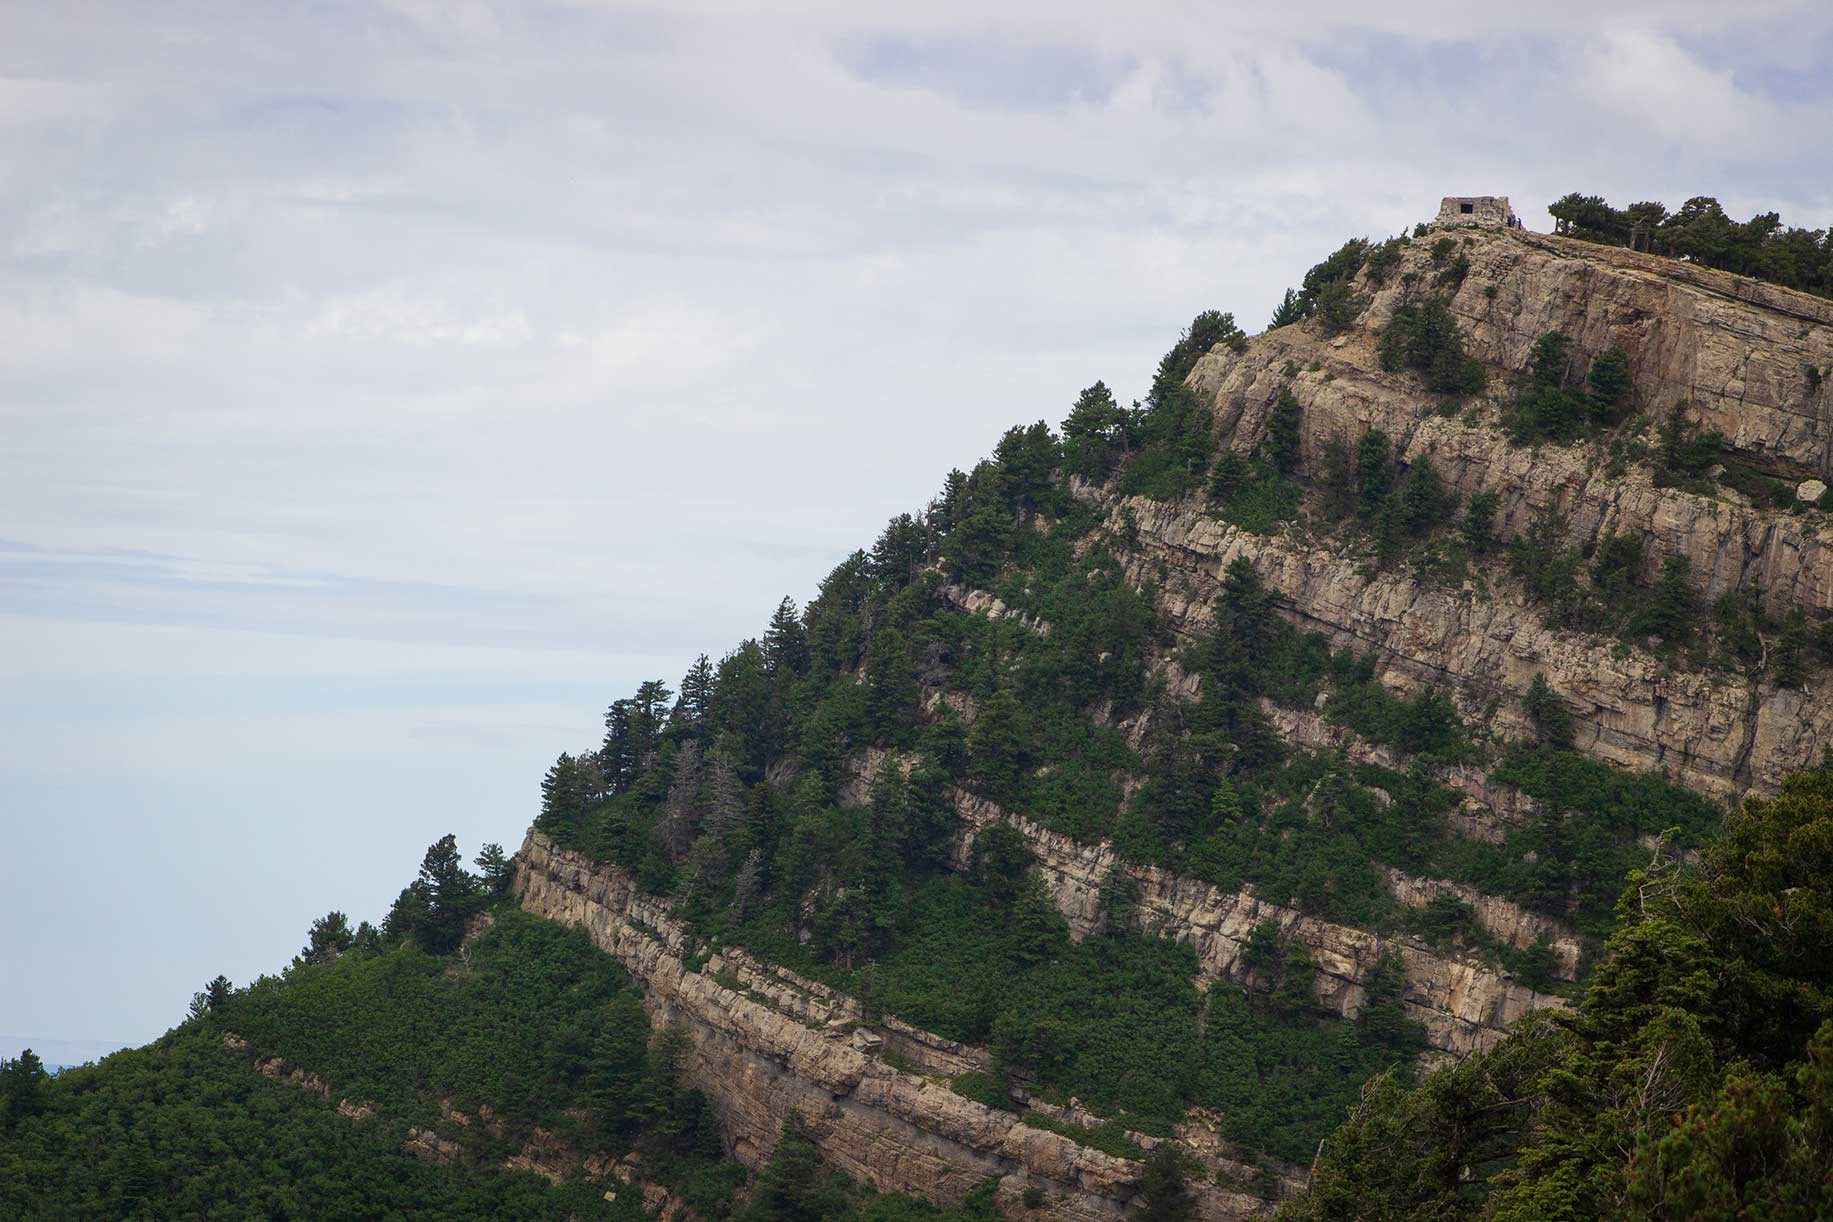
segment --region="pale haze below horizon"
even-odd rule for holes
[[[1447,194],[1508,194],[1530,228],[1548,228],[1547,203],[1575,189],[1626,202],[1714,194],[1735,217],[1775,209],[1789,225],[1827,227],[1833,13],[1816,3],[1428,4],[1241,6],[726,4],[393,2],[304,5],[82,3],[8,8],[0,27],[0,833],[0,1029],[34,1039],[147,1041],[175,1023],[207,978],[279,971],[327,909],[377,921],[439,835],[518,846],[554,756],[597,744],[608,702],[760,632],[781,595],[805,600],[830,567],[987,452],[1009,424],[1062,419],[1079,389],[1101,378],[1130,400],[1193,314],[1214,306],[1258,332],[1285,288],[1347,238],[1408,230]]]

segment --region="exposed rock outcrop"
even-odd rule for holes
[[[694,1038],[690,1077],[710,1093],[737,1157],[755,1166],[766,1159],[790,1110],[799,1110],[811,1137],[831,1165],[882,1187],[955,1202],[988,1176],[1002,1177],[999,1200],[1014,1214],[1027,1187],[1043,1191],[1053,1217],[1091,1222],[1121,1218],[1137,1188],[1140,1164],[1095,1150],[958,1095],[948,1087],[945,1068],[936,1077],[895,1067],[852,1027],[857,1008],[829,990],[738,956],[714,955],[693,971],[682,961],[693,949],[665,906],[639,892],[629,874],[560,848],[532,829],[516,859],[516,891],[526,911],[584,928],[597,946],[616,957],[645,988],[647,1006],[656,1022],[683,1024]],[[1201,1184],[1202,1217],[1218,1220],[1251,1216],[1264,1207],[1256,1198]],[[904,1027],[898,1034],[908,1042],[971,1065],[973,1052]]]
[[[1499,940],[1518,949],[1524,949],[1544,940],[1552,949],[1555,959],[1555,975],[1568,981],[1575,977],[1582,950],[1579,940],[1557,922],[1503,898],[1487,895],[1472,887],[1450,881],[1417,877],[1389,868],[1384,872],[1397,899],[1408,907],[1425,908],[1435,897],[1448,896],[1468,905],[1484,929]]]
[[[1533,800],[1516,788],[1492,782],[1482,768],[1465,763],[1442,766],[1435,775],[1440,783],[1465,796],[1459,807],[1448,814],[1448,821],[1457,834],[1498,844],[1504,839],[1508,828],[1524,821],[1534,808]],[[1289,710],[1263,699],[1260,706],[1281,739],[1304,748],[1338,750],[1352,764],[1370,764],[1398,772],[1406,772],[1407,761],[1390,749],[1357,736],[1345,726],[1335,724],[1315,712]]]
[[[1379,680],[1402,693],[1437,684],[1452,693],[1467,712],[1495,707],[1493,729],[1524,738],[1533,733],[1519,703],[1536,672],[1542,672],[1575,714],[1578,748],[1605,761],[1641,771],[1667,770],[1681,783],[1721,799],[1752,789],[1774,790],[1785,775],[1818,759],[1821,745],[1833,739],[1833,676],[1824,672],[1803,689],[1756,688],[1736,675],[1675,671],[1659,657],[1604,638],[1546,628],[1540,611],[1504,587],[1483,598],[1470,588],[1427,588],[1408,572],[1371,572],[1337,548],[1293,536],[1263,537],[1220,522],[1195,505],[1130,498],[1113,510],[1132,509],[1140,543],[1127,562],[1134,576],[1172,575],[1161,601],[1177,633],[1193,641],[1209,628],[1223,570],[1235,556],[1246,556],[1285,600],[1287,615],[1303,629],[1323,631],[1335,646],[1374,652]]]
[[[403,1144],[403,1149],[424,1161],[437,1165],[448,1165],[461,1156],[464,1150],[458,1142],[442,1137],[431,1129],[416,1126],[409,1129]]]
[[[1496,424],[1508,374],[1520,370],[1541,335],[1563,330],[1581,363],[1614,344],[1628,354],[1639,408],[1658,415],[1682,399],[1702,428],[1719,431],[1737,455],[1784,478],[1828,475],[1833,465],[1833,395],[1813,372],[1833,369],[1833,302],[1668,259],[1512,230],[1482,230],[1458,237],[1470,269],[1449,299],[1471,353],[1492,369],[1491,393],[1447,417],[1411,374],[1381,369],[1376,338],[1412,282],[1430,284],[1439,271],[1423,242],[1406,249],[1382,285],[1361,284],[1372,301],[1356,328],[1329,338],[1310,322],[1273,330],[1235,349],[1222,345],[1199,361],[1189,382],[1211,406],[1223,444],[1248,451],[1264,438],[1272,402],[1288,386],[1301,405],[1301,465],[1320,471],[1326,445],[1379,427],[1394,439],[1396,457],[1409,464],[1428,454],[1444,480],[1464,496],[1487,490],[1499,494],[1498,527],[1516,532],[1548,504],[1562,507],[1574,543],[1625,532],[1644,539],[1649,570],[1666,554],[1685,555],[1702,602],[1739,588],[1755,590],[1774,616],[1799,606],[1817,620],[1833,616],[1833,516],[1814,510],[1758,508],[1729,488],[1712,495],[1656,486],[1644,465],[1612,474],[1601,450],[1589,445],[1516,446]],[[1202,628],[1221,568],[1236,554],[1248,554],[1287,598],[1295,620],[1344,644],[1376,649],[1384,682],[1404,690],[1429,682],[1446,684],[1469,710],[1500,701],[1500,729],[1521,732],[1517,699],[1537,670],[1568,700],[1581,725],[1580,747],[1611,762],[1642,770],[1667,768],[1684,783],[1720,797],[1774,789],[1785,774],[1813,761],[1833,735],[1833,677],[1785,691],[1732,676],[1679,673],[1661,660],[1610,641],[1545,629],[1541,614],[1491,571],[1488,591],[1427,589],[1404,573],[1373,574],[1358,557],[1290,535],[1274,541],[1218,524],[1196,506],[1134,500],[1108,507],[1137,517],[1140,545],[1131,558],[1136,574],[1179,574],[1184,595],[1166,600],[1184,632]]]
[[[766,1159],[788,1111],[798,1109],[825,1159],[854,1175],[884,1187],[955,1200],[987,1176],[1003,1176],[1002,1200],[1038,1187],[1055,1202],[1056,1217],[1096,1219],[1120,1216],[1135,1189],[1139,1167],[959,1096],[946,1086],[948,1076],[985,1065],[985,1051],[942,1039],[887,1016],[867,1032],[852,998],[737,951],[725,951],[689,968],[696,949],[662,902],[641,893],[628,873],[559,848],[532,830],[517,858],[517,892],[526,910],[583,928],[643,984],[656,1021],[684,1024],[694,1037],[693,1075],[712,1094],[736,1155],[755,1165]],[[1319,1001],[1343,1014],[1354,1014],[1365,998],[1365,975],[1386,949],[1399,953],[1405,972],[1404,1003],[1436,1049],[1456,1053],[1488,1046],[1514,1018],[1532,1008],[1564,1003],[1508,981],[1486,967],[1430,954],[1424,948],[1308,917],[1244,891],[1231,893],[1151,867],[1130,868],[1140,885],[1139,919],[1145,927],[1193,946],[1202,980],[1238,977],[1240,952],[1256,924],[1269,920],[1310,948],[1319,970]],[[1002,819],[1024,834],[1046,887],[1078,937],[1101,927],[1100,890],[1117,861],[1110,845],[1081,845],[963,793],[955,797],[968,830],[957,851],[958,863],[967,861],[974,832]],[[1206,1189],[1206,1218],[1244,1217],[1260,1208],[1253,1197]],[[1203,1160],[1225,1170],[1233,1165],[1217,1143],[1193,1129],[1192,1149],[1218,1146]]]
[[[1231,893],[1154,866],[1123,867],[1140,886],[1136,922],[1142,928],[1190,945],[1196,953],[1200,987],[1215,979],[1241,979],[1240,954],[1256,925],[1272,920],[1286,937],[1304,942],[1316,962],[1318,1002],[1343,1015],[1354,1015],[1366,999],[1365,979],[1383,952],[1398,953],[1405,971],[1403,1002],[1410,1016],[1424,1025],[1429,1044],[1443,1052],[1462,1053],[1491,1046],[1514,1019],[1535,1008],[1564,1006],[1564,1001],[1512,982],[1482,964],[1438,956],[1416,945],[1312,917],[1258,897],[1250,886]],[[1111,844],[1086,845],[1013,815],[983,799],[958,791],[954,800],[969,830],[956,854],[965,863],[974,835],[995,822],[1004,821],[1022,832],[1047,890],[1077,937],[1103,928],[1102,890],[1120,861]],[[1491,904],[1507,903],[1483,896]]]

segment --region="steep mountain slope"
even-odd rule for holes
[[[1820,299],[1652,256],[1497,228],[1346,247],[1306,277],[1309,318],[1248,338],[1226,316],[1202,315],[1166,357],[1147,403],[1127,411],[1093,385],[1057,435],[1041,424],[1008,432],[994,456],[838,568],[804,612],[785,601],[766,635],[687,675],[679,701],[659,682],[612,706],[602,747],[557,762],[516,870],[529,910],[583,925],[647,987],[649,1008],[697,1033],[694,1065],[742,1159],[761,1160],[793,1107],[825,1157],[864,1179],[949,1200],[996,1174],[1001,1209],[1099,1219],[1150,1205],[1146,1152],[1174,1147],[1203,1217],[1239,1217],[1288,1192],[1367,1074],[1407,1066],[1419,1048],[1459,1054],[1490,1046],[1523,1013],[1562,1006],[1595,957],[1625,875],[1661,843],[1689,853],[1718,827],[1721,801],[1766,790],[1817,758],[1833,727],[1822,625],[1833,608],[1833,532],[1802,480],[1827,474],[1833,307]]]
[[[1510,391],[1499,386],[1454,415],[1422,402],[1417,376],[1381,366],[1378,337],[1415,284],[1435,281],[1445,270],[1423,241],[1404,250],[1380,287],[1361,281],[1371,303],[1355,328],[1328,338],[1313,324],[1284,328],[1198,361],[1191,383],[1213,408],[1224,445],[1246,451],[1262,443],[1277,395],[1288,388],[1301,406],[1301,469],[1319,473],[1327,444],[1383,429],[1403,465],[1428,457],[1447,486],[1465,498],[1494,491],[1498,534],[1523,533],[1551,505],[1563,512],[1568,539],[1588,549],[1610,534],[1639,536],[1647,553],[1638,576],[1648,583],[1664,555],[1686,556],[1691,584],[1703,604],[1746,591],[1778,622],[1793,607],[1821,619],[1833,608],[1833,520],[1795,505],[1755,504],[1746,489],[1724,482],[1663,487],[1652,464],[1623,461],[1620,435],[1581,444],[1521,446],[1497,423]],[[1395,571],[1365,579],[1357,561],[1289,538],[1264,543],[1211,525],[1182,507],[1138,507],[1144,562],[1186,568],[1191,610],[1199,616],[1213,595],[1217,564],[1245,549],[1302,619],[1347,643],[1377,647],[1384,681],[1402,689],[1428,682],[1450,684],[1467,709],[1501,697],[1499,730],[1524,731],[1516,700],[1539,669],[1571,705],[1586,752],[1638,770],[1669,768],[1682,783],[1718,796],[1776,788],[1785,773],[1814,761],[1833,730],[1825,676],[1800,686],[1750,685],[1748,675],[1677,668],[1658,657],[1547,629],[1540,613],[1506,585],[1486,599],[1465,586],[1427,585]],[[1676,261],[1515,230],[1474,230],[1458,238],[1463,280],[1446,298],[1470,354],[1498,373],[1522,370],[1542,335],[1568,334],[1572,364],[1581,368],[1613,345],[1627,354],[1637,408],[1656,417],[1683,402],[1690,419],[1724,437],[1715,461],[1797,481],[1830,476],[1833,399],[1817,371],[1833,369],[1833,302]]]
[[[1253,337],[1206,311],[1164,356],[1145,402],[1124,408],[1096,382],[1061,426],[1014,427],[985,460],[837,567],[803,609],[785,599],[762,636],[610,705],[604,741],[557,760],[514,862],[487,850],[473,879],[446,838],[376,931],[327,917],[291,969],[240,991],[219,980],[166,1040],[50,1083],[17,1063],[0,1069],[0,1206],[55,1216],[177,1215],[228,1199],[272,1215],[361,1216],[361,1195],[434,1216],[1205,1219],[1439,1209],[1448,1215],[1624,1212],[1635,1193],[1744,1192],[1697,1173],[1753,1092],[1807,1119],[1762,1130],[1776,1165],[1809,1166],[1825,1147],[1826,1039],[1802,1050],[1824,1011],[1826,773],[1810,771],[1833,734],[1833,527],[1819,483],[1833,474],[1833,304],[1675,260],[1506,229],[1451,229],[1344,247],[1311,270],[1274,329]],[[1517,1162],[1584,1181],[1509,1179]],[[1781,1200],[1760,1176],[1748,1200]]]

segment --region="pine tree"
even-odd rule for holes
[[[754,848],[749,851],[734,877],[732,911],[742,921],[754,908],[762,893],[763,871],[763,855],[761,849]]]
[[[1301,320],[1307,315],[1304,301],[1294,289],[1287,288],[1281,302],[1276,308],[1268,325],[1270,331]]]
[[[557,831],[569,828],[576,823],[604,787],[603,776],[599,762],[602,757],[589,754],[578,756],[563,753],[549,769],[541,784],[542,798],[540,824],[544,830]]]
[[[906,636],[895,629],[885,628],[875,633],[866,654],[867,715],[872,735],[877,741],[899,747],[907,747],[913,742],[918,725],[920,690]]]
[[[1627,354],[1620,346],[1614,346],[1598,354],[1592,362],[1587,377],[1593,415],[1606,422],[1615,420],[1627,409],[1632,391],[1632,384]]]
[[[1249,463],[1239,452],[1232,449],[1223,449],[1212,466],[1209,490],[1210,500],[1226,506],[1247,485],[1252,475]]]
[[[684,899],[708,898],[717,893],[724,883],[728,868],[728,859],[724,846],[711,835],[702,835],[696,838],[686,854],[681,876],[683,883],[681,893]]]
[[[1243,554],[1231,560],[1225,571],[1216,610],[1218,628],[1228,632],[1244,656],[1255,655],[1271,642],[1277,624],[1274,592],[1267,587],[1252,562]]]
[[[983,703],[970,735],[970,757],[982,788],[992,800],[1009,803],[1016,797],[1024,769],[1025,718],[1023,710],[1011,692],[1001,688]]]
[[[1494,541],[1494,524],[1499,502],[1499,495],[1493,491],[1485,491],[1473,495],[1466,505],[1464,516],[1458,529],[1466,546],[1474,553],[1481,554],[1488,552]]]
[[[1316,1003],[1316,966],[1309,948],[1305,943],[1295,940],[1285,951],[1280,983],[1273,993],[1272,1004],[1275,1012],[1290,1020],[1306,1014]]]
[[[1283,474],[1290,474],[1299,466],[1301,435],[1300,405],[1289,387],[1282,389],[1275,401],[1268,418],[1268,450],[1275,467]]]
[[[1641,611],[1632,617],[1627,630],[1634,636],[1657,636],[1670,643],[1679,642],[1690,630],[1695,608],[1690,579],[1690,561],[1684,554],[1672,553],[1665,558],[1650,597]]]
[[[1547,746],[1559,749],[1570,748],[1573,736],[1573,719],[1563,700],[1551,689],[1543,672],[1536,672],[1523,699],[1523,706],[1541,741]]]
[[[659,745],[673,693],[659,680],[650,680],[641,684],[631,702],[630,715],[631,757],[637,770],[648,768]]]
[[[1103,480],[1110,474],[1124,446],[1125,414],[1104,382],[1098,381],[1080,393],[1063,425],[1064,469],[1071,474],[1098,481]]]
[[[416,880],[403,889],[392,904],[381,925],[380,936],[384,944],[395,945],[414,937],[430,920],[432,905],[430,890],[424,882]]]
[[[1332,336],[1340,334],[1348,329],[1369,305],[1371,300],[1368,295],[1354,293],[1352,281],[1344,280],[1325,285],[1315,297],[1313,312],[1325,334]]]
[[[465,924],[478,904],[478,880],[464,869],[455,836],[447,834],[430,846],[423,857],[417,882],[426,898],[426,915],[413,931],[415,938],[428,953],[445,954],[455,948],[463,937]]]
[[[941,547],[942,556],[952,577],[969,585],[985,585],[996,576],[1005,560],[1014,530],[1014,520],[1010,508],[998,494],[986,464],[978,465],[963,494],[960,517]]]
[[[785,1118],[775,1150],[759,1176],[745,1215],[748,1222],[817,1222],[822,1219],[839,1216],[845,1204],[843,1194],[825,1192],[825,1179],[819,1154],[814,1143],[803,1133],[801,1114],[792,1110]]]
[[[47,1103],[49,1077],[40,1058],[29,1047],[12,1060],[0,1058],[0,1118],[8,1129],[16,1126],[19,1122],[42,1112]]]
[[[970,870],[974,883],[982,889],[990,903],[999,909],[1011,906],[1028,885],[1032,860],[1030,849],[1022,834],[1005,822],[999,821],[991,824],[977,833],[972,844]]]
[[[474,863],[478,868],[481,881],[486,892],[493,896],[499,896],[507,893],[513,882],[512,862],[506,855],[501,845],[493,842],[488,842],[483,845]]]
[[[679,696],[672,718],[674,723],[690,731],[698,732],[704,729],[713,690],[713,671],[708,656],[702,652],[683,677]]]
[[[697,742],[688,740],[681,743],[675,752],[671,782],[662,814],[655,831],[670,862],[679,863],[684,860],[696,837],[700,824],[700,789],[702,777],[702,753]]]
[[[807,629],[794,601],[786,595],[777,606],[763,640],[763,647],[766,670],[775,682],[782,684],[805,672],[809,662]]]
[[[631,729],[631,701],[627,698],[614,701],[608,708],[605,716],[606,734],[597,757],[607,786],[611,793],[621,793],[627,790],[637,771],[637,763]],[[572,756],[563,754],[549,777],[558,787],[561,770],[571,762]],[[548,785],[544,783],[544,810],[548,809],[547,801]]]
[[[1449,516],[1455,507],[1455,498],[1444,486],[1429,455],[1422,454],[1409,470],[1400,492],[1400,524],[1407,534],[1415,536],[1426,534]]]
[[[1385,503],[1392,488],[1394,475],[1391,459],[1391,441],[1386,433],[1378,429],[1371,429],[1363,435],[1358,445],[1355,466],[1357,495],[1356,514],[1366,520],[1372,520]]]
[[[1771,663],[1777,684],[1783,687],[1799,687],[1807,676],[1809,653],[1813,639],[1804,614],[1800,607],[1792,607],[1784,617]]]
[[[334,910],[313,921],[309,929],[308,942],[295,961],[309,964],[323,964],[333,962],[352,945],[355,936],[344,913]]]
[[[630,1131],[639,1112],[648,1068],[648,1024],[639,995],[630,989],[618,992],[607,1005],[599,1031],[593,1040],[588,1070],[577,1097],[579,1105],[589,1109],[600,1133],[607,1136]]]
[[[1054,484],[1054,472],[1061,459],[1061,447],[1046,422],[1039,421],[1025,428],[1015,426],[1006,433],[995,448],[994,457],[998,476],[997,485],[1000,497],[1013,512],[1024,514],[1033,513],[1045,507]]]
[[[870,555],[870,568],[873,579],[882,588],[888,590],[902,589],[914,581],[926,562],[929,543],[927,528],[920,520],[908,514],[901,514],[891,519],[875,544]]]
[[[721,752],[729,757],[741,774],[756,779],[781,750],[787,720],[784,704],[773,691],[762,647],[755,640],[748,640],[723,658],[717,669],[709,720]]]
[[[1346,521],[1355,513],[1357,489],[1353,459],[1350,448],[1342,437],[1333,437],[1324,442],[1322,464],[1323,469],[1321,510],[1329,520]]]
[[[1139,1193],[1140,1203],[1135,1208],[1131,1216],[1139,1222],[1187,1222],[1197,1216],[1197,1202],[1187,1186],[1184,1168],[1177,1142],[1163,1142],[1155,1147],[1146,1159]]]
[[[967,474],[958,469],[951,469],[945,478],[942,492],[929,515],[930,521],[945,536],[958,526],[962,519],[968,479]]]
[[[724,845],[732,842],[746,814],[747,802],[744,785],[729,754],[721,749],[709,755],[704,792],[704,816],[702,826],[705,832]]]

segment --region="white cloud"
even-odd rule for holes
[[[1625,124],[1632,130],[1685,147],[1696,156],[1708,149],[1721,153],[1755,154],[1760,148],[1774,148],[1779,108],[1739,88],[1731,68],[1709,68],[1671,37],[1648,26],[1618,23],[1605,26],[1586,51],[1584,84],[1590,95],[1616,112],[1607,122]]]

